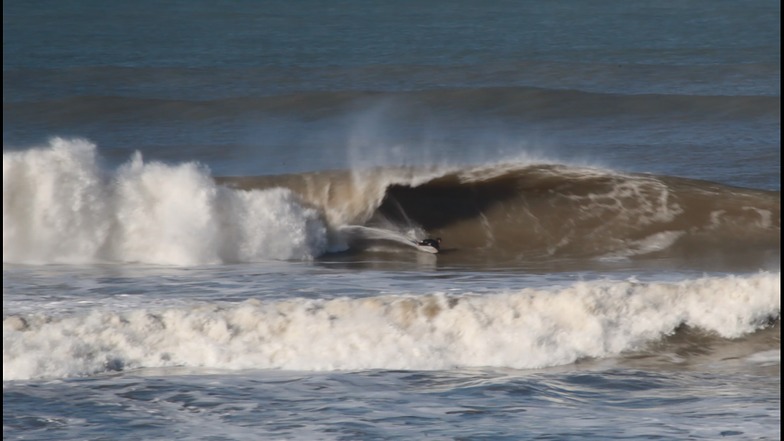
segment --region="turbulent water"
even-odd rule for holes
[[[136,4],[4,2],[3,85],[3,439],[780,439],[780,6],[773,1],[665,3],[650,6],[604,2],[462,4],[271,3],[145,2]],[[420,253],[417,240],[442,238],[439,254]]]

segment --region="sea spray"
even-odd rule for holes
[[[3,154],[3,262],[22,263],[83,263],[109,261],[180,265],[194,265],[238,261],[311,259],[323,253],[327,245],[326,227],[318,211],[302,204],[300,198],[288,189],[244,190],[229,189],[215,184],[207,168],[196,163],[169,165],[158,162],[145,163],[139,153],[116,171],[105,171],[100,168],[95,145],[86,141],[55,138],[47,147]]]

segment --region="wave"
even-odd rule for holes
[[[207,170],[194,162],[171,166],[155,162],[146,164],[138,153],[118,171],[108,173],[100,167],[95,146],[87,142],[54,139],[48,148],[3,153],[3,261],[18,263],[80,263],[112,261],[181,265],[194,265],[224,262],[276,259],[310,259],[323,253],[326,246],[326,226],[316,210],[303,206],[291,191],[280,188],[252,191],[237,191],[215,185]]]
[[[293,190],[312,206],[318,207],[333,228],[342,226],[347,240],[396,240],[403,243],[428,236],[441,236],[453,263],[460,256],[497,262],[562,258],[624,258],[642,255],[691,257],[721,254],[732,256],[778,256],[780,252],[780,192],[732,187],[705,181],[646,174],[627,174],[609,170],[553,164],[528,164],[512,163],[472,167],[431,169],[411,168],[388,168],[358,172],[326,172],[279,176],[217,178],[218,182],[233,188],[269,188],[280,186]],[[363,227],[346,229],[347,224]]]
[[[315,91],[283,94],[272,96],[228,97],[198,100],[127,97],[119,96],[78,96],[47,100],[4,103],[4,122],[29,121],[67,123],[90,123],[108,116],[119,121],[157,122],[162,119],[169,121],[202,121],[208,119],[232,119],[274,117],[326,118],[366,111],[382,104],[389,112],[397,110],[401,117],[426,109],[440,115],[463,115],[532,120],[616,117],[657,118],[675,118],[699,121],[709,118],[723,120],[766,118],[776,120],[780,118],[780,96],[726,96],[659,94],[631,94],[588,92],[576,90],[529,87],[486,87],[482,88],[441,88],[393,92],[369,91]]]
[[[158,96],[187,99],[192,98],[192,90],[198,90],[202,99],[213,99],[248,95],[249,91],[263,91],[265,95],[285,95],[300,91],[349,91],[372,90],[381,92],[441,89],[512,87],[538,87],[544,89],[606,93],[686,95],[757,95],[780,96],[780,85],[774,79],[780,76],[781,66],[776,60],[758,63],[695,65],[682,64],[668,65],[600,63],[595,62],[530,60],[508,60],[448,66],[411,64],[376,64],[365,66],[253,66],[237,67],[111,66],[76,66],[53,68],[37,68],[4,66],[3,81],[10,86],[4,95],[6,101],[20,102],[71,96],[75,89],[64,87],[41,88],[42,84],[50,85],[79,83],[78,93],[83,96],[98,96],[102,90],[120,90],[140,96]]]
[[[3,322],[3,381],[39,378],[58,378],[129,369],[178,366],[229,369],[355,370],[360,369],[448,369],[466,367],[504,367],[528,369],[568,364],[585,359],[612,357],[632,352],[656,353],[669,335],[680,334],[696,343],[707,337],[683,331],[686,327],[720,339],[736,339],[777,324],[780,319],[780,273],[762,273],[745,276],[708,277],[678,282],[594,281],[546,290],[529,288],[489,294],[384,295],[375,297],[322,300],[298,298],[269,302],[253,299],[238,303],[215,303],[117,312],[97,309],[85,314],[59,315],[38,314],[5,316]],[[765,350],[755,356],[765,362],[779,361],[777,336],[763,345]]]
[[[212,177],[207,169],[195,163],[172,165],[144,162],[139,153],[117,171],[102,170],[95,146],[87,142],[56,139],[46,148],[3,153],[3,259],[9,263],[137,262],[180,265],[317,258],[330,253],[368,249],[396,252],[416,239],[439,236],[445,240],[442,258],[449,262],[532,262],[559,259],[622,259],[640,256],[657,257],[733,256],[746,263],[750,255],[776,263],[780,254],[780,192],[732,187],[704,181],[548,163],[508,163],[458,167],[402,167],[255,177]]]

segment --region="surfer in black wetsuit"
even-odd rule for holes
[[[441,237],[434,239],[429,238],[423,240],[419,242],[418,241],[418,245],[423,246],[429,246],[436,249],[436,250],[440,250]]]

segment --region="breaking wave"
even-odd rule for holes
[[[301,298],[274,301],[248,300],[238,303],[210,303],[155,309],[120,311],[96,309],[83,313],[8,315],[3,319],[3,380],[58,378],[129,369],[176,366],[225,369],[349,370],[364,369],[447,369],[465,367],[539,368],[567,364],[583,359],[613,357],[632,351],[656,354],[660,341],[687,328],[702,332],[685,334],[696,345],[704,338],[735,339],[778,324],[780,313],[780,273],[763,273],[745,276],[708,277],[678,282],[596,281],[549,289],[522,289],[486,294],[384,295],[366,298],[307,299]],[[779,351],[766,351],[764,362],[778,361]]]
[[[100,168],[95,146],[86,142],[55,139],[48,148],[3,153],[3,261],[18,263],[82,263],[112,261],[181,265],[273,259],[310,259],[323,253],[326,246],[326,227],[316,210],[303,206],[291,191],[279,188],[265,190],[237,191],[216,185],[204,167],[191,163],[170,166],[155,162],[146,164],[138,154],[117,171],[108,174]]]
[[[268,188],[279,186],[292,189],[311,205],[319,208],[333,227],[342,226],[344,239],[353,240],[357,247],[368,241],[406,242],[426,236],[442,237],[449,256],[479,256],[492,261],[529,261],[557,258],[625,258],[643,255],[676,256],[757,254],[776,257],[780,252],[780,192],[732,187],[711,182],[645,174],[627,174],[609,170],[553,164],[526,164],[512,163],[463,168],[408,168],[345,172],[326,172],[281,176],[218,178],[218,182],[236,188]]]
[[[195,163],[177,164],[145,163],[138,153],[117,171],[102,170],[95,146],[87,142],[56,139],[46,148],[3,153],[3,262],[24,263],[120,261],[188,265],[273,259],[286,260],[312,259],[334,252],[371,250],[408,251],[412,240],[436,235],[444,239],[443,259],[494,262],[544,261],[555,259],[623,259],[645,256],[753,255],[777,259],[780,253],[780,192],[732,187],[705,181],[549,163],[506,163],[460,167],[398,167],[254,177],[212,177],[206,168]]]

